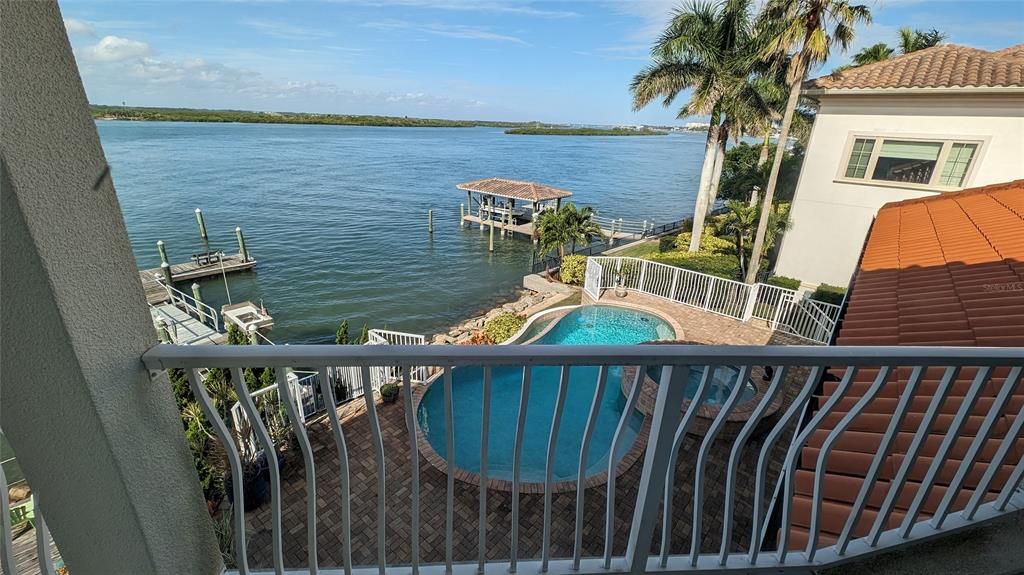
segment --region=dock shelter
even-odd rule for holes
[[[492,222],[506,230],[533,236],[532,221],[537,214],[549,209],[559,209],[562,198],[571,197],[571,192],[550,186],[533,182],[500,178],[488,178],[458,184],[456,188],[466,191],[468,212],[463,214],[463,221],[477,223],[482,227],[487,223]]]

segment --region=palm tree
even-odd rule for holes
[[[782,120],[771,171],[765,191],[750,263],[746,276],[747,283],[754,283],[764,243],[780,169],[795,110],[800,98],[801,85],[809,68],[827,60],[834,45],[845,51],[854,38],[854,26],[859,22],[869,23],[871,19],[870,11],[865,5],[852,5],[846,0],[768,0],[760,19],[759,26],[766,40],[766,55],[794,53],[788,67],[789,94]]]
[[[733,238],[741,276],[745,275],[746,267],[746,257],[748,248],[746,244],[756,227],[757,219],[757,208],[737,201],[731,201],[726,204],[727,210],[722,231],[731,234]]]
[[[726,0],[720,4],[703,1],[695,1],[678,8],[667,28],[652,48],[653,63],[636,75],[631,84],[634,110],[639,110],[658,98],[668,108],[683,90],[692,89],[689,100],[680,109],[678,117],[698,115],[710,116],[703,163],[694,213],[693,230],[689,251],[698,251],[705,218],[710,204],[712,183],[716,169],[716,157],[724,146],[722,122],[736,110],[726,110],[725,102],[747,87],[747,81],[759,62],[751,53],[752,25],[750,17],[751,0]]]
[[[860,66],[882,61],[889,59],[895,51],[882,41],[872,46],[863,49],[853,56],[853,61],[856,66]]]
[[[542,257],[553,251],[558,251],[560,262],[565,254],[565,245],[569,240],[562,210],[544,210],[534,220],[534,230],[537,236],[538,244],[537,249]]]
[[[900,53],[907,54],[920,50],[936,46],[946,39],[947,35],[943,32],[936,29],[931,29],[926,31],[918,30],[913,30],[909,27],[901,27],[898,31]]]
[[[593,220],[594,214],[593,208],[588,206],[578,209],[570,202],[560,207],[561,218],[565,228],[565,234],[571,245],[570,253],[575,252],[577,244],[588,245],[592,242],[594,237],[603,235],[599,225]]]

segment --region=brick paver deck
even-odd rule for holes
[[[375,455],[364,400],[356,400],[339,408],[345,430],[351,468],[353,564],[374,566],[377,561],[376,526],[377,479]],[[386,461],[387,538],[386,551],[388,564],[408,564],[411,556],[411,466],[403,403],[378,404]],[[342,534],[339,462],[328,423],[323,420],[308,425],[317,468],[318,560],[322,567],[342,566]],[[283,476],[284,487],[283,538],[286,566],[297,567],[307,565],[305,476],[300,454],[289,450]],[[421,562],[444,562],[446,476],[419,457],[421,520]],[[682,444],[675,484],[672,553],[689,551],[693,498],[694,463],[702,438],[689,435]],[[724,476],[732,439],[716,441],[707,463],[703,516],[704,534],[701,546],[704,551],[717,551],[721,536]],[[752,474],[764,437],[779,414],[765,420],[747,446],[739,468],[733,542],[734,549],[745,549],[751,529],[753,481]],[[478,487],[455,481],[455,561],[477,560]],[[488,559],[507,559],[510,547],[511,493],[491,490],[488,495]],[[642,457],[619,477],[616,489],[614,554],[624,553],[642,465]],[[604,548],[605,489],[604,485],[586,489],[583,528],[583,556],[600,556]],[[552,520],[552,557],[571,557],[574,546],[575,491],[554,494]],[[543,495],[523,493],[520,500],[520,558],[539,558],[541,552]],[[250,567],[269,568],[272,564],[269,504],[247,514]],[[790,436],[786,434],[774,448],[769,480],[775,481]],[[786,391],[786,405],[795,394],[796,384]],[[660,532],[655,537],[654,549],[658,547]]]

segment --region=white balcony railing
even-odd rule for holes
[[[198,377],[199,368],[230,368],[240,396],[245,399],[243,367],[272,367],[283,382],[286,367],[316,367],[322,396],[333,402],[328,366],[348,366],[360,371],[365,383],[376,366],[394,367],[404,380],[401,411],[383,411],[369,392],[362,398],[371,446],[351,444],[351,422],[328,410],[330,428],[339,461],[315,461],[307,428],[294,425],[305,476],[305,567],[286,569],[284,538],[303,530],[282,528],[282,510],[292,508],[280,473],[271,465],[271,566],[276,573],[545,573],[620,573],[701,571],[781,571],[820,568],[946,534],[1024,507],[1024,494],[1019,491],[1024,465],[1015,446],[1024,425],[1024,406],[1007,412],[1023,369],[1019,350],[987,348],[855,347],[577,346],[157,346],[142,357],[149,370],[187,369],[194,394],[227,450],[233,474],[242,472],[229,425],[219,417]],[[882,388],[898,385],[900,399],[864,474],[864,487],[873,486],[913,403],[915,388],[925,379],[940,381],[914,431],[904,462],[888,483],[889,496],[880,507],[873,502],[871,529],[863,528],[868,503],[865,488],[857,495],[847,525],[834,543],[822,537],[824,474],[832,449]],[[615,480],[615,458],[609,458],[607,489],[593,489],[577,474],[574,506],[553,506],[553,454],[565,413],[590,409],[577,456],[580,470],[589,469],[587,458],[597,410],[606,395],[628,390],[615,442],[648,384],[641,381],[648,369],[638,369],[623,388],[608,376],[618,366],[661,367],[660,381],[654,387],[648,434],[640,434],[639,473]],[[422,492],[422,474],[414,402],[418,387],[409,380],[411,367],[438,365],[443,393],[446,453],[454,453],[453,373],[462,368],[480,369],[481,425],[479,487],[455,486],[458,462],[447,459],[444,488]],[[544,365],[560,369],[553,418],[543,432],[549,435],[544,478],[528,509],[520,497],[524,434],[531,391],[541,394],[534,372]],[[488,419],[498,411],[515,412],[514,451],[509,525],[496,525],[488,506]],[[827,416],[839,416],[816,456],[808,541],[797,550],[788,538],[793,518],[794,475],[807,454],[802,448]],[[917,495],[897,528],[888,529],[897,496],[911,481],[908,471],[929,435],[943,436],[928,473],[913,478]],[[734,385],[716,412],[696,408],[711,395],[720,366],[733,366],[739,383],[756,370],[771,372],[752,399],[741,399],[745,385]],[[518,404],[491,404],[498,366],[522,366]],[[596,386],[588,406],[566,404],[572,372],[597,365]],[[976,371],[949,422],[934,425],[961,369]],[[239,573],[250,572],[245,513],[237,504],[232,511]],[[798,427],[827,370],[842,376],[831,396],[802,427]],[[329,518],[338,539],[321,552],[342,550],[336,565],[320,565],[318,546],[326,546],[318,527]],[[260,413],[249,399],[240,402],[265,450],[274,449]],[[353,517],[353,489],[374,493],[373,518]],[[956,471],[944,478],[942,502],[926,514],[922,505],[947,463]],[[353,562],[353,521],[360,526],[356,531],[375,550],[361,566]],[[845,408],[837,407],[852,390],[856,372],[878,373]],[[317,472],[323,465],[338,466],[340,483],[318,489]],[[401,463],[411,475],[411,489],[388,489],[388,480]],[[438,504],[444,498],[444,518],[423,526],[420,513],[424,505]],[[299,420],[298,402],[283,397],[288,418]],[[957,461],[949,456],[952,444],[964,442],[971,445]],[[401,413],[402,423],[382,433],[382,419]],[[317,498],[341,507],[320,517]],[[602,513],[583,515],[595,501],[606,500]],[[244,501],[243,482],[234,482],[234,501]],[[429,539],[432,559],[424,560],[420,543]],[[526,551],[522,538],[541,538],[540,544]],[[700,376],[696,391],[689,387],[691,368]],[[370,461],[349,459],[358,446]],[[573,527],[554,531],[552,517]],[[595,541],[604,532],[603,551],[594,553]],[[399,542],[409,555],[387,553]],[[693,503],[674,508],[682,492]],[[710,475],[727,460],[723,479]],[[677,469],[692,470],[693,480],[676,475]],[[782,518],[778,531],[771,530],[773,515]],[[603,531],[590,525],[603,514]],[[626,497],[628,514],[615,504]],[[688,533],[673,532],[688,522]],[[742,411],[746,422],[733,421]]]
[[[838,321],[840,306],[811,299],[799,292],[763,283],[748,284],[640,258],[595,256],[588,258],[584,291],[595,299],[599,298],[603,290],[617,287],[646,294],[741,321],[762,320],[771,328],[817,343],[828,344]]]

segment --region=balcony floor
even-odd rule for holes
[[[339,407],[351,463],[353,564],[376,565],[376,469],[374,448],[362,398]],[[386,457],[387,489],[387,563],[407,565],[410,561],[411,481],[408,440],[402,403],[378,404]],[[322,567],[342,566],[342,531],[338,458],[328,422],[323,418],[308,426],[317,466],[318,560]],[[286,567],[299,567],[307,564],[305,479],[301,456],[297,450],[288,452],[284,475],[283,542]],[[444,562],[446,476],[420,457],[421,507],[421,562]],[[706,478],[703,550],[717,551],[720,540],[725,470],[732,439],[719,439],[710,455]],[[701,439],[689,435],[683,443],[677,473],[672,552],[689,551],[694,466]],[[777,421],[778,414],[763,422],[749,444],[741,462],[733,537],[735,546],[745,549],[750,535],[753,483],[750,479],[766,430]],[[477,560],[478,487],[455,481],[455,561]],[[511,493],[491,490],[488,495],[488,558],[508,558],[511,518]],[[642,464],[642,457],[617,479],[614,553],[624,553]],[[552,532],[552,557],[571,557],[574,546],[575,491],[553,495]],[[520,501],[520,558],[540,558],[542,542],[543,495],[523,494]],[[586,490],[583,542],[585,557],[603,554],[606,486],[596,486]],[[272,564],[270,507],[266,505],[246,516],[250,567],[269,568]],[[769,480],[774,481],[790,438],[788,432],[775,447]],[[787,406],[799,385],[792,382],[785,399]]]

